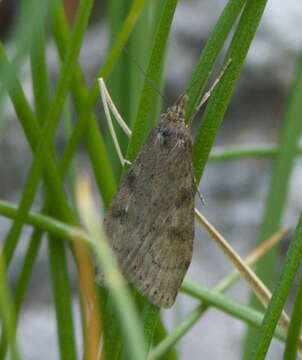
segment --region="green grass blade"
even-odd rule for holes
[[[217,308],[228,314],[249,324],[255,327],[260,327],[263,319],[263,313],[241,304],[227,297],[216,290],[211,290],[201,285],[187,279],[186,278],[186,283],[183,289],[189,295],[190,295],[204,302],[198,306],[191,312],[186,317],[167,337],[152,350],[148,360],[160,359],[162,355],[179,341],[193,326],[201,317],[210,306]],[[281,330],[277,329],[275,334],[276,338],[285,341],[285,336]]]
[[[185,292],[189,295],[194,297],[204,302],[205,303],[217,308],[228,314],[232,316],[256,327],[260,327],[263,319],[263,313],[255,310],[248,306],[240,304],[240,303],[226,296],[215,290],[209,289],[196,282],[186,280]],[[277,330],[276,337],[280,339],[285,340],[285,336],[281,330]]]
[[[7,68],[0,63],[0,79],[7,84],[7,88],[10,89],[13,87],[13,77],[16,77],[24,60],[32,46],[35,43],[37,34],[36,27],[36,19],[39,19],[43,23],[47,18],[48,14],[50,11],[50,6],[51,2],[47,1],[42,2],[38,0],[22,0],[20,6],[19,17],[17,23],[10,41],[16,44],[15,50],[11,60],[12,64],[12,70],[7,72]],[[0,104],[2,103],[6,89],[4,88],[0,88]],[[1,124],[3,114],[1,111],[0,118],[0,122]],[[28,19],[35,19],[29,22]]]
[[[247,0],[229,0],[221,14],[205,46],[202,51],[201,55],[192,75],[186,91],[189,97],[188,103],[186,107],[186,123],[190,120],[201,99],[203,92],[211,74],[216,60],[227,38],[246,1]]]
[[[186,319],[163,340],[151,351],[148,360],[152,360],[165,358],[167,352],[171,350],[171,349],[184,335],[196,322],[200,317],[203,311],[202,306],[204,305],[200,305],[187,316]],[[172,360],[173,358],[173,352],[172,354]]]
[[[279,152],[273,165],[273,171],[264,211],[259,238],[261,242],[275,232],[280,226],[286,203],[289,184],[293,168],[299,139],[302,129],[301,115],[302,109],[301,95],[302,91],[302,56],[300,56],[297,72],[293,86],[286,113],[284,119],[283,128],[280,134],[279,147]],[[265,283],[270,284],[275,267],[275,263],[277,255],[277,249],[265,257],[258,265],[256,269],[257,273]],[[253,340],[255,337],[255,332],[251,329],[248,333],[245,345],[245,353],[247,359],[253,349]],[[259,303],[252,295],[250,304],[254,307],[259,307]]]
[[[10,263],[15,249],[20,236],[21,231],[25,221],[27,213],[33,201],[35,194],[36,190],[33,186],[38,183],[40,175],[39,169],[36,167],[32,173],[31,171],[31,176],[24,189],[22,194],[22,198],[19,204],[19,208],[8,233],[5,240],[4,253],[5,258],[8,266]]]
[[[157,326],[154,333],[154,348],[164,340],[168,335],[167,331],[162,322],[163,321],[160,321]],[[168,348],[162,356],[161,359],[164,360],[177,360],[179,357],[177,352],[172,346]]]
[[[47,66],[45,56],[45,42],[44,25],[39,18],[37,21],[37,38],[35,43],[30,52],[30,60],[32,79],[34,96],[35,104],[35,111],[38,119],[38,123],[42,125],[44,123],[45,115],[49,105],[49,83],[47,70]]]
[[[78,165],[76,157],[72,160],[72,161],[70,166],[67,172],[67,181],[66,181],[70,200],[72,209],[74,210],[76,209],[75,198],[75,189],[78,170]],[[70,99],[68,97],[68,100],[65,105],[63,115],[64,134],[65,136],[64,137],[67,141],[72,131],[73,126],[72,117],[72,112]],[[64,177],[64,173],[62,176],[63,171],[65,173],[65,168],[64,171],[60,170],[60,175],[63,179]]]
[[[154,333],[157,325],[158,324],[160,319],[159,318],[160,308],[159,308],[148,302],[146,302],[143,310],[142,317],[144,325],[144,330],[146,342],[147,352],[151,348],[153,340]]]
[[[2,325],[2,329],[5,337],[8,341],[10,353],[12,360],[19,360],[20,358],[16,337],[16,325],[14,309],[12,305],[11,296],[10,296],[7,282],[6,277],[6,266],[4,262],[4,257],[2,253],[0,255],[0,312]]]
[[[78,108],[79,118],[76,124],[71,137],[67,145],[62,158],[61,169],[66,170],[70,162],[82,136],[85,135],[86,144],[93,167],[96,179],[100,192],[103,196],[105,206],[109,205],[112,197],[116,189],[110,163],[109,163],[103,140],[100,134],[98,126],[94,116],[89,117],[93,110],[93,108],[99,97],[99,91],[96,79],[88,93],[86,90],[82,96],[83,100],[80,102],[80,95],[72,94],[75,98],[75,104],[79,103],[82,105]],[[103,65],[97,77],[108,77],[127,40],[146,1],[147,0],[136,0],[133,5]],[[60,57],[64,58],[65,48],[69,41],[69,35],[66,20],[57,4],[55,14],[56,24],[60,26],[60,32],[55,32],[57,45],[59,49]],[[74,78],[78,81],[78,86],[73,86],[72,89],[79,88],[83,88],[83,82],[80,68],[78,67]]]
[[[16,289],[13,298],[14,306],[15,304],[16,321],[17,323],[19,313],[29,281],[32,272],[32,268],[38,254],[38,252],[41,242],[42,231],[35,229],[32,234],[28,248],[26,252],[20,274],[17,280],[15,288]],[[2,333],[0,344],[0,359],[5,359],[7,348],[7,344],[6,337]]]
[[[29,104],[26,100],[25,96],[19,81],[15,75],[14,77],[14,68],[8,60],[2,43],[0,41],[0,61],[6,72],[11,73],[11,87],[5,80],[5,78],[1,78],[2,86],[8,91],[14,107],[16,113],[30,144],[31,148],[33,148],[36,146],[39,133],[37,122],[34,116]]]
[[[26,253],[20,273],[16,283],[16,290],[14,296],[15,309],[17,314],[19,313],[28,283],[32,272],[32,268],[35,261],[36,260],[41,243],[41,239],[44,233],[40,230],[35,229],[32,234]]]
[[[60,163],[60,175],[64,178],[68,171],[68,167],[71,162],[80,139],[84,134],[84,139],[86,143],[93,167],[96,181],[99,187],[105,205],[108,206],[116,190],[115,181],[113,175],[112,169],[102,136],[99,131],[97,120],[91,109],[90,119],[88,116],[83,120],[82,126],[76,126],[63,153]],[[64,61],[71,35],[62,3],[57,1],[54,8],[53,27],[53,32],[61,61]],[[88,91],[85,85],[84,76],[79,64],[77,64],[72,82],[71,88],[70,88],[78,114],[84,109],[88,95]],[[85,131],[85,127],[89,128]]]
[[[266,4],[267,0],[248,0],[242,14],[231,44],[225,57],[227,60],[231,58],[232,62],[212,95],[206,108],[202,123],[199,128],[195,140],[193,150],[193,159],[196,177],[198,183],[202,175],[218,130],[222,121],[233,91],[235,86],[236,81],[240,73],[248,51],[258,26]]]
[[[148,59],[149,59],[152,42],[153,31],[152,22],[153,19],[152,14],[154,6],[156,6],[156,0],[151,2],[147,2],[137,22],[129,40],[127,48],[129,54],[125,54],[129,61],[129,92],[131,95],[129,107],[129,112],[127,122],[131,128],[137,113],[139,102],[139,98],[138,94],[141,92],[145,76],[138,68],[134,62],[133,57],[142,69],[146,69]]]
[[[69,279],[64,241],[51,236],[48,241],[49,249],[49,257],[53,291],[54,300],[56,312],[57,326],[57,332],[60,350],[60,356],[61,360],[73,360],[77,359],[74,329],[75,329],[73,321],[71,289]]]
[[[254,350],[251,359],[256,360],[265,359],[270,343],[278,321],[294,279],[299,265],[302,259],[302,215],[301,215],[293,238],[287,253],[281,276],[278,282],[264,317],[262,325],[257,335],[256,342],[254,345]]]
[[[20,66],[23,60],[28,53],[28,52],[35,43],[38,35],[36,25],[38,21],[42,23],[46,23],[48,14],[51,10],[50,8],[51,2],[47,0],[42,3],[38,0],[21,0],[20,3],[20,11],[18,15],[19,16],[16,27],[13,32],[13,36],[10,40],[15,42],[17,45],[15,52],[12,59],[13,66]],[[29,21],[30,18],[33,21]]]
[[[116,40],[111,49],[104,63],[100,72],[99,73],[99,77],[107,77],[111,71],[115,63],[121,52],[123,47],[127,41],[142,10],[147,0],[136,0],[133,4],[125,21],[118,35]]]
[[[119,271],[117,263],[115,258],[104,234],[97,218],[90,191],[89,185],[84,179],[78,186],[78,200],[80,213],[88,233],[88,240],[94,251],[98,263],[102,270],[110,291],[112,299],[115,303],[116,309],[120,322],[121,328],[125,342],[125,346],[130,359],[135,360],[142,360],[146,358],[146,352],[143,331],[134,303],[133,299],[129,290]]]
[[[41,230],[49,232],[57,237],[66,238],[70,239],[73,236],[75,236],[76,228],[54,218],[37,212],[30,211],[27,215],[25,219],[25,223],[30,225]],[[0,215],[13,219],[17,216],[18,210],[18,206],[2,200],[0,200]]]
[[[15,243],[17,238],[18,238],[27,213],[34,199],[42,172],[42,167],[43,161],[47,158],[56,126],[59,120],[59,116],[63,106],[71,81],[74,69],[84,35],[93,2],[93,0],[84,0],[81,4],[79,8],[71,43],[60,74],[57,90],[54,101],[51,107],[41,134],[41,139],[37,148],[36,155],[25,185],[20,203],[18,214],[14,220],[13,224],[7,238],[7,243]],[[70,221],[72,218],[67,208],[66,207],[59,209],[64,212],[64,216]]]
[[[132,67],[130,63],[130,60],[125,53],[121,53],[114,67],[107,80],[107,85],[112,98],[115,99],[115,104],[123,118],[127,122],[129,122],[131,103],[133,96],[131,93],[131,79]],[[118,0],[112,0],[109,4],[107,13],[108,25],[110,35],[109,48],[111,47],[115,40],[126,17],[132,4],[132,0],[125,0],[121,2]],[[107,124],[104,125],[104,136],[105,136],[110,159],[115,171],[116,177],[118,181],[121,169],[121,165],[114,146]],[[120,127],[116,127],[116,134],[123,154],[125,153],[128,140],[127,136]],[[127,48],[129,47],[129,43],[134,34],[136,26],[135,26],[127,43]],[[143,8],[139,17],[135,25],[137,25],[143,12]]]
[[[261,145],[249,145],[243,146],[239,145],[231,146],[221,146],[214,148],[210,154],[209,159],[211,161],[217,161],[239,159],[243,158],[256,157],[260,158],[265,157],[270,157],[275,158],[280,152],[278,147],[274,145],[266,144]],[[302,152],[302,148],[298,147],[296,151],[296,156],[301,156]]]
[[[165,4],[155,37],[147,71],[146,73],[146,77],[140,99],[138,111],[132,130],[132,135],[129,144],[126,158],[131,161],[133,161],[141,146],[144,140],[148,126],[153,125],[148,123],[150,111],[154,97],[154,90],[150,83],[150,80],[157,84],[159,80],[164,59],[166,47],[171,25],[176,7],[177,3],[177,0],[167,0]]]
[[[291,316],[288,334],[287,336],[285,349],[283,359],[286,360],[295,360],[298,355],[297,353],[301,327],[302,325],[302,278],[300,278],[299,284],[296,295],[293,310]]]
[[[50,109],[47,119],[45,127],[43,128],[41,140],[39,144],[35,159],[26,183],[23,193],[18,212],[8,237],[8,240],[15,242],[19,235],[27,213],[30,207],[35,195],[42,169],[42,162],[44,155],[50,147],[52,139],[67,92],[71,81],[74,68],[86,27],[93,2],[92,0],[82,1],[79,9],[74,31],[71,42],[60,76],[58,86],[54,102]],[[75,358],[75,345],[72,322],[64,322],[64,327],[62,331],[59,325],[59,337],[61,348],[62,357],[68,358],[68,351],[71,358]],[[65,313],[67,315],[71,313],[70,303],[61,300],[61,305],[56,302],[57,316],[58,323],[62,320],[58,317]],[[56,277],[56,268],[53,269],[54,289],[55,293],[56,287],[62,283],[64,288],[68,280],[67,277],[63,278],[59,273]],[[69,212],[65,212],[64,217],[69,220],[73,217]],[[58,311],[60,305],[62,308],[62,312]],[[62,252],[62,258],[65,256]],[[66,286],[66,294],[68,288]]]
[[[184,336],[205,313],[209,309],[211,308],[209,303],[203,303],[186,316],[186,317],[178,327],[174,329],[167,339],[162,339],[163,343],[159,347],[158,351],[161,352],[169,350],[180,338]],[[223,293],[232,286],[235,282],[241,278],[240,273],[236,270],[235,270],[223,278],[213,289],[216,292]],[[195,286],[197,284],[186,278],[185,278],[181,288],[181,292],[190,293]],[[198,289],[198,283],[197,286]]]
[[[18,79],[14,76],[14,86],[10,90],[10,94],[14,107],[25,133],[32,150],[35,150],[39,140],[40,130],[36,119],[26,99]],[[59,178],[54,160],[54,156],[51,156],[51,152],[48,152],[45,170],[45,178],[47,187],[52,190],[52,196],[57,199],[53,203],[58,213],[67,212],[68,210],[68,206],[65,199],[64,191]],[[19,225],[12,228],[5,244],[4,251],[6,258],[6,264],[9,265],[14,250],[18,239],[18,234],[21,229],[21,224],[19,219]],[[5,55],[4,48],[0,45],[0,56],[2,61],[9,70],[10,66]]]
[[[120,353],[122,348],[122,335],[120,327],[119,315],[117,314],[114,299],[110,293],[104,315],[105,321],[105,326],[104,350],[105,358],[114,360],[118,359]]]

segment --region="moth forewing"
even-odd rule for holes
[[[189,129],[185,124],[183,111],[187,96],[181,96],[176,104],[163,114],[159,123],[148,137],[141,150],[127,172],[118,191],[113,199],[104,222],[104,227],[116,255],[121,270],[126,280],[131,283],[155,305],[161,307],[168,307],[172,306],[191,261],[192,256],[194,232],[194,198],[195,188],[192,159],[192,141]]]

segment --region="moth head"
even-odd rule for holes
[[[185,106],[188,101],[188,96],[186,93],[182,93],[184,94],[181,94],[175,103],[172,107],[168,108],[167,115],[171,120],[178,121],[184,121],[185,111]]]

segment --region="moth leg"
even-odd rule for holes
[[[122,118],[112,100],[106,87],[104,80],[101,77],[99,80],[99,85],[106,118],[109,126],[110,133],[113,139],[114,144],[119,158],[123,167],[126,164],[131,164],[131,162],[124,158],[119,145],[118,141],[112,121],[110,113],[110,109],[115,117],[118,123],[124,131],[129,138],[131,135],[131,131],[125,122]]]

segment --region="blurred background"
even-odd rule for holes
[[[298,56],[302,49],[302,8],[300,0],[276,0],[269,2],[257,34],[253,42],[236,90],[216,142],[216,146],[229,145],[267,144],[276,142],[293,80]],[[246,255],[256,246],[261,217],[271,173],[272,159],[250,159],[210,162],[199,186],[207,204],[202,208],[197,198],[196,204],[241,255]],[[196,63],[199,54],[225,4],[225,0],[180,0],[178,5],[170,39],[166,71],[166,93],[171,104],[182,91]],[[43,247],[38,259],[21,317],[19,332],[21,347],[29,360],[58,358],[55,324],[48,270],[47,253]],[[182,359],[239,359],[241,343],[244,333],[244,324],[212,308],[207,315],[198,322],[181,343]],[[4,109],[6,116],[0,130],[0,197],[17,203],[31,160],[31,156],[11,105],[7,102]],[[189,270],[188,276],[208,286],[214,286],[232,267],[221,252],[202,230],[198,227],[195,239],[194,260]],[[107,49],[108,35],[105,22],[106,1],[96,1],[93,18],[81,52],[81,63],[89,82],[96,73]],[[301,209],[302,161],[297,159],[291,182],[288,205],[284,220],[284,226],[295,227],[298,214]],[[10,49],[9,35],[18,14],[18,1],[3,0],[0,5],[0,37]],[[182,294],[178,297],[177,314],[172,310],[166,311],[167,324],[171,329],[177,322],[177,318],[193,308],[195,303]],[[54,80],[58,71],[58,61],[55,47],[50,40],[47,49],[48,64]],[[248,298],[248,287],[241,282],[229,292],[236,300],[246,303]],[[26,63],[22,68],[23,85],[27,96],[32,102],[32,93],[29,67]],[[274,340],[267,359],[281,359],[282,353],[280,344]],[[71,23],[79,0],[65,0],[66,10]],[[10,274],[13,283],[21,260],[17,255],[14,259]],[[0,217],[0,230],[4,237],[9,227],[9,221]],[[29,228],[21,242],[17,253],[22,254],[27,245]],[[286,240],[282,242],[281,261],[288,244]],[[99,120],[104,121],[102,110],[99,105]],[[213,347],[213,338],[219,345]],[[78,301],[75,296],[75,310]],[[59,137],[58,146],[62,146]],[[85,156],[82,161],[85,168]]]

